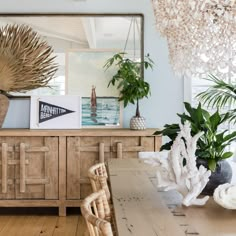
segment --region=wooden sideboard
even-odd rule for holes
[[[89,167],[98,162],[106,161],[111,158],[137,158],[139,151],[155,151],[159,150],[161,143],[161,137],[152,135],[156,129],[149,129],[142,131],[134,131],[127,129],[92,129],[70,130],[39,130],[17,129],[0,129],[0,207],[59,207],[59,216],[66,216],[66,207],[76,207],[80,206],[81,200],[91,192],[90,184],[86,174]]]

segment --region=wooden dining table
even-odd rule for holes
[[[186,235],[213,236],[236,236],[236,211],[225,209],[215,203],[211,196],[205,206],[194,206],[186,207],[181,205],[181,197],[176,191],[172,190],[167,192],[161,191],[156,187],[155,168],[138,159],[113,159],[108,162],[108,169],[116,224],[117,230],[119,236],[182,236]]]

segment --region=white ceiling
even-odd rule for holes
[[[76,47],[89,48],[102,48],[106,47],[111,48],[116,48],[123,49],[128,36],[128,44],[131,45],[126,47],[133,47],[134,41],[134,31],[135,33],[135,45],[136,49],[139,49],[140,41],[140,17],[135,17],[136,21],[132,21],[133,23],[131,24],[131,17],[118,17],[104,16],[100,17],[62,16],[29,16],[9,17],[0,17],[0,26],[6,25],[7,23],[12,24],[14,23],[19,24],[25,24],[29,25],[41,35],[61,42],[77,45]],[[130,34],[128,34],[130,28]]]

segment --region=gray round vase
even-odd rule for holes
[[[212,196],[214,192],[214,191],[219,185],[227,183],[230,183],[232,178],[232,169],[230,165],[226,160],[222,160],[217,162],[216,170],[215,171],[211,173],[211,175],[207,184],[203,190],[201,194],[205,195],[209,195]],[[197,158],[197,166],[198,168],[201,164],[202,165],[208,169],[208,164],[206,160],[201,159]]]
[[[141,117],[133,116],[130,121],[130,129],[135,130],[142,130],[146,129],[145,120],[145,118],[140,116]]]
[[[2,94],[0,94],[0,128],[2,127],[4,120],[8,110],[9,105],[9,101],[8,97]]]

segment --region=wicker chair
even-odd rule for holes
[[[106,195],[104,190],[100,190],[97,192],[93,193],[84,199],[81,205],[81,210],[82,214],[85,219],[88,228],[89,234],[91,236],[113,236],[112,228],[110,222],[111,213],[110,212],[110,208],[107,200]]]
[[[108,202],[112,201],[111,200],[111,196],[110,191],[108,185],[108,177],[105,164],[103,163],[98,163],[89,168],[88,172],[88,176],[90,180],[93,192],[97,192],[98,190],[102,189],[105,191]]]

